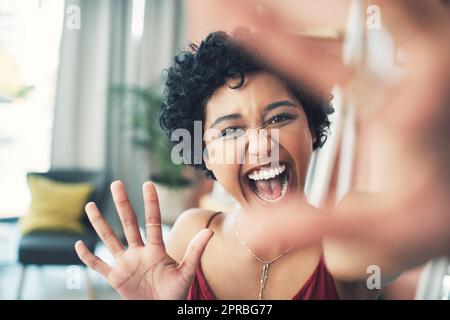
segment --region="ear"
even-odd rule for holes
[[[316,143],[317,139],[317,138],[314,132],[311,132],[312,144],[313,145]]]
[[[210,165],[209,156],[207,151],[205,148],[203,160],[205,164],[205,167],[210,171],[212,171],[210,167]]]

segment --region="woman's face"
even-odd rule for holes
[[[206,152],[205,160],[207,168],[213,172],[218,182],[244,207],[262,206],[266,208],[280,205],[291,197],[302,195],[312,150],[313,138],[309,129],[306,115],[299,101],[289,91],[285,83],[280,79],[268,73],[246,74],[244,86],[236,89],[229,88],[237,83],[237,79],[230,79],[227,84],[217,89],[207,103],[205,110],[205,125],[204,123]]]

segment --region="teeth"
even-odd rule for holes
[[[285,169],[285,165],[281,165],[275,168],[261,168],[260,170],[256,171],[253,172],[248,175],[248,178],[252,180],[260,180],[265,179],[263,180],[271,179],[282,173]]]

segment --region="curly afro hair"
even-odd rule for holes
[[[164,100],[160,117],[160,125],[170,138],[173,131],[180,128],[188,130],[194,140],[194,121],[204,121],[204,109],[209,99],[218,88],[222,86],[231,78],[239,77],[239,83],[229,88],[235,89],[241,87],[244,83],[246,74],[261,72],[268,72],[278,76],[285,81],[292,94],[301,102],[308,120],[309,127],[312,134],[316,139],[311,148],[315,149],[320,148],[326,141],[330,123],[328,117],[334,111],[330,103],[330,99],[324,99],[306,87],[291,83],[288,79],[280,75],[254,53],[250,53],[243,45],[238,44],[237,39],[245,41],[245,37],[251,37],[251,33],[247,30],[240,29],[233,32],[230,37],[227,33],[221,31],[210,33],[200,45],[190,44],[190,50],[182,52],[175,56],[173,64],[166,72],[167,79],[165,83]],[[204,170],[207,176],[214,179],[213,173],[207,169],[202,158],[199,164],[188,163],[198,169]],[[194,145],[193,140],[191,154],[194,155]]]

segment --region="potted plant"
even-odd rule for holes
[[[161,128],[159,124],[159,116],[162,110],[162,106],[163,100],[162,95],[158,94],[156,89],[151,88],[149,89],[136,86],[129,87],[121,86],[112,87],[113,94],[119,94],[124,102],[124,107],[131,108],[132,140],[133,145],[137,148],[146,151],[149,157],[151,165],[150,179],[156,186],[159,198],[163,223],[171,225],[176,219],[180,213],[192,205],[192,198],[194,195],[193,187],[194,183],[192,176],[186,166],[174,164],[171,158],[171,147],[167,136]]]

